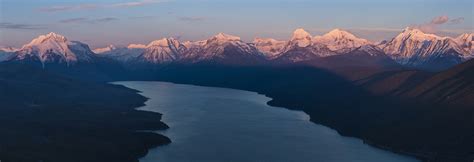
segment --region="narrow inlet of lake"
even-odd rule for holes
[[[163,114],[163,121],[171,127],[167,130],[158,132],[168,137],[173,141],[170,145],[159,147],[150,151],[140,162],[313,162],[317,161],[328,162],[408,162],[418,161],[417,159],[383,150],[364,144],[361,139],[340,136],[336,131],[324,126],[309,122],[309,116],[303,112],[268,106],[266,102],[271,98],[252,92],[231,89],[184,85],[161,82],[130,82],[115,82],[119,84],[141,91],[143,95],[150,98],[140,110],[158,112]]]

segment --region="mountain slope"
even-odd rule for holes
[[[156,64],[163,64],[170,63],[177,60],[181,58],[182,53],[184,46],[177,40],[173,38],[164,38],[162,39],[153,41],[147,45],[143,52],[137,59],[138,61]]]
[[[284,64],[299,62],[306,61],[314,59],[321,57],[331,56],[336,54],[336,52],[332,51],[325,45],[317,43],[314,43],[312,36],[305,30],[300,28],[301,29],[296,29],[293,33],[292,37],[286,44],[279,55],[276,55],[275,61],[278,63],[286,63]]]
[[[103,57],[119,61],[125,63],[129,61],[137,59],[144,51],[146,47],[145,45],[140,45],[132,44],[126,47],[116,47],[112,45],[111,45],[107,47],[96,49],[94,51],[97,55],[95,56]]]
[[[0,50],[0,62],[4,61],[9,60],[14,56],[14,52],[11,52]]]
[[[472,33],[468,34],[466,33],[461,35],[456,38],[455,39],[456,42],[465,50],[470,52],[471,56],[470,56],[471,58],[474,57],[474,38]]]
[[[335,73],[351,81],[356,81],[386,71],[390,71],[396,69],[401,69],[402,67],[385,54],[382,50],[374,45],[363,45],[365,46],[358,47],[347,53],[331,56],[326,57],[322,57],[307,61],[301,63],[316,67],[323,68]]]
[[[183,52],[184,58],[180,61],[183,63],[215,63],[222,64],[222,63],[234,65],[241,65],[256,64],[265,62],[265,55],[258,50],[253,44],[246,43],[241,40],[240,37],[230,35],[222,33],[219,33],[211,38],[206,40],[195,42],[190,42],[185,45],[188,48]]]
[[[406,28],[404,31],[383,46],[384,51],[393,59],[399,63],[405,66],[437,71],[438,70],[443,70],[463,62],[468,58],[470,54],[462,48],[451,38],[445,37],[441,37],[431,34],[426,34],[417,29]]]
[[[142,105],[146,98],[137,94],[136,91],[121,86],[117,86],[104,83],[98,83],[84,82],[72,79],[24,64],[0,63],[0,129],[4,131],[0,135],[0,157],[2,161],[21,162],[45,161],[54,162],[98,162],[109,161],[126,162],[135,161],[146,153],[148,149],[160,145],[166,144],[170,142],[168,138],[154,133],[138,132],[138,130],[149,130],[166,129],[167,127],[164,123],[160,122],[161,114],[139,111],[134,108]]]
[[[356,37],[356,36],[346,31],[339,29],[335,29],[327,33],[322,36],[317,36],[313,39],[315,43],[320,43],[326,45],[330,50],[335,51],[339,53],[346,53],[353,50],[353,49],[366,45],[370,44],[370,42],[364,39]]]
[[[70,65],[79,62],[92,62],[93,53],[86,44],[76,41],[70,41],[63,36],[55,33],[48,33],[50,34],[40,36],[34,39],[29,43],[25,45],[19,50],[16,52],[16,56],[11,60],[18,61],[28,61],[39,62],[44,65],[48,63],[57,63]]]
[[[253,42],[253,43],[259,51],[263,53],[267,59],[271,60],[276,58],[282,51],[286,43],[285,41],[280,41],[270,38],[256,38]]]
[[[474,60],[470,60],[453,68],[447,70],[439,73],[428,79],[420,84],[411,91],[406,94],[409,96],[418,98],[432,102],[446,103],[460,105],[465,105],[474,106]]]

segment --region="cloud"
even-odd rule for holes
[[[42,8],[40,8],[40,11],[45,12],[55,12],[66,11],[83,10],[87,10],[96,9],[100,6],[93,4],[79,4],[81,5],[67,6],[54,6]]]
[[[18,29],[29,30],[40,29],[44,29],[47,28],[42,25],[31,24],[27,24],[11,23],[3,22],[1,23],[0,24],[0,29]]]
[[[464,22],[464,17],[460,17],[455,19],[450,20],[450,24],[460,24]]]
[[[195,22],[204,21],[207,19],[203,17],[196,17],[182,16],[183,17],[178,17],[178,20],[188,22]]]
[[[72,19],[66,19],[58,21],[61,23],[79,23],[84,22],[88,20],[87,18],[70,18]]]
[[[155,16],[132,16],[134,17],[129,17],[129,19],[148,19],[155,18]]]
[[[58,22],[63,23],[86,23],[90,24],[101,23],[109,22],[119,20],[118,18],[110,17],[95,19],[91,19],[83,17],[78,17],[80,18],[74,18],[61,20]]]
[[[118,3],[110,5],[113,7],[127,7],[144,6],[150,4],[159,3],[164,1],[156,0],[140,0],[142,1],[136,1],[132,2]]]
[[[447,16],[443,15],[434,18],[428,23],[412,25],[410,27],[419,29],[420,30],[426,33],[436,33],[439,31],[438,29],[440,25],[447,24],[449,21],[449,24],[459,24],[463,22],[465,18],[461,17],[450,20],[451,19]]]
[[[119,20],[118,18],[110,17],[106,17],[108,18],[104,18],[92,20],[95,22],[107,22]]]
[[[53,6],[41,8],[40,7],[39,11],[44,12],[55,12],[69,11],[73,11],[90,10],[95,9],[116,8],[123,8],[134,7],[145,6],[151,4],[166,2],[169,0],[140,0],[138,1],[133,1],[120,3],[102,4],[80,4],[76,5],[58,6]]]
[[[431,24],[443,24],[447,22],[448,22],[449,18],[448,16],[442,15],[444,16],[439,16],[434,18],[431,22]]]

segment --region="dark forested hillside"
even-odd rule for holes
[[[406,94],[409,96],[419,98],[432,102],[443,103],[448,103],[458,105],[466,105],[474,107],[474,59],[467,62],[454,67],[445,71],[439,73],[433,76],[421,83],[415,88],[411,91]]]
[[[78,162],[88,161],[92,162],[115,161],[135,161],[146,153],[149,148],[171,142],[167,138],[158,134],[148,133],[139,133],[135,130],[151,130],[168,128],[165,124],[160,122],[161,114],[145,112],[134,110],[135,107],[142,105],[146,98],[137,94],[136,91],[120,86],[110,85],[103,83],[82,82],[25,65],[0,64],[0,131],[0,160],[7,162],[36,162],[40,161],[55,162],[73,161]]]
[[[362,87],[356,85],[352,82],[329,71],[307,66],[266,67],[239,67],[195,65],[196,66],[169,66],[155,69],[152,76],[145,74],[147,80],[155,80],[168,81],[180,83],[233,88],[255,91],[266,95],[274,99],[268,103],[275,106],[302,110],[310,115],[312,121],[326,125],[337,130],[344,135],[355,136],[363,139],[367,142],[377,146],[396,151],[417,156],[425,160],[454,161],[465,161],[473,158],[474,128],[473,107],[457,106],[442,103],[426,104],[414,99],[405,99],[376,95]],[[410,73],[404,74],[410,77]]]

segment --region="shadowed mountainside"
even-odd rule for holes
[[[306,111],[310,116],[313,122],[320,123],[335,129],[344,135],[358,137],[373,145],[398,152],[413,155],[425,160],[444,161],[466,161],[473,158],[474,131],[472,129],[474,122],[472,116],[474,108],[462,106],[454,106],[442,103],[433,104],[420,102],[418,100],[395,98],[391,96],[378,96],[368,92],[362,87],[356,86],[351,82],[331,72],[307,66],[264,67],[237,67],[209,65],[180,66],[163,66],[150,71],[137,70],[134,74],[144,74],[138,78],[149,80],[169,81],[179,83],[232,88],[254,91],[271,97],[270,105]]]
[[[467,62],[445,71],[439,73],[428,79],[420,84],[414,89],[408,93],[408,96],[419,98],[426,100],[430,100],[430,102],[445,103],[449,103],[459,105],[467,105],[474,106],[474,59]]]
[[[138,158],[146,154],[149,148],[169,143],[169,139],[161,135],[143,132],[135,132],[139,130],[149,130],[166,129],[167,125],[161,122],[161,114],[133,110],[142,104],[147,99],[137,94],[137,92],[121,86],[79,81],[67,78],[25,65],[0,64],[0,107],[0,128],[2,132],[0,136],[0,159],[6,162],[31,162],[35,161],[60,162],[68,161],[75,162],[81,162],[85,161],[94,162],[112,161],[123,162],[137,161]]]

